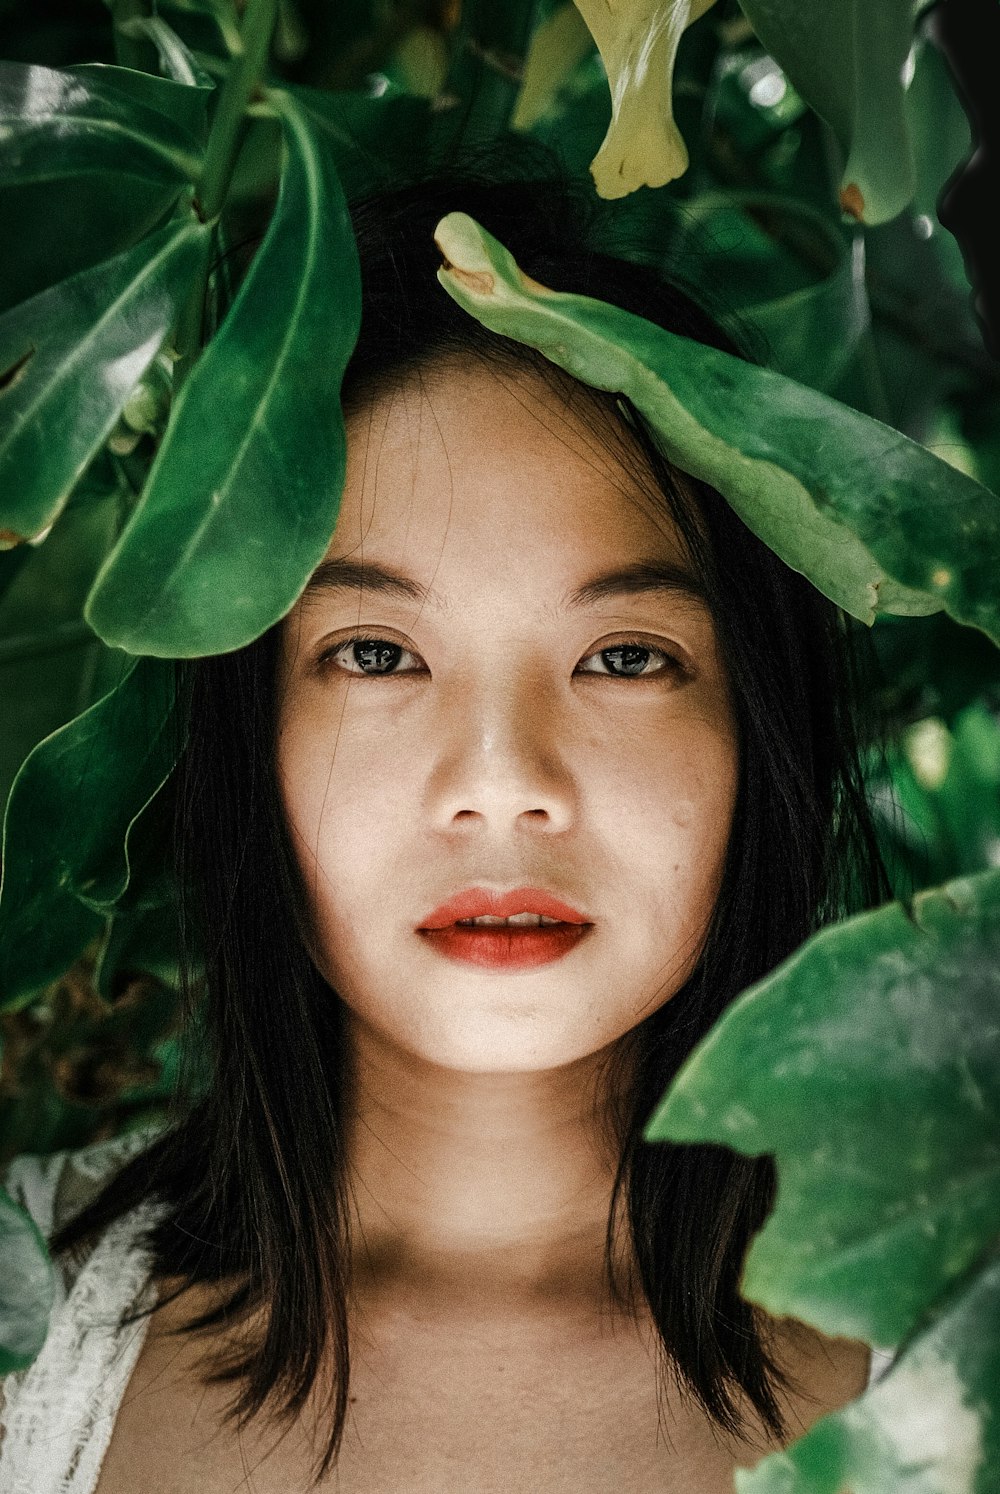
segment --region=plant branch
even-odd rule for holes
[[[222,90],[208,144],[205,163],[196,191],[196,204],[203,221],[210,222],[219,216],[225,201],[242,141],[246,110],[261,80],[267,61],[277,13],[277,0],[250,0],[240,35],[242,50],[233,62]]]
[[[205,163],[195,190],[194,207],[202,221],[211,223],[220,217],[230,186],[243,139],[247,110],[260,84],[267,62],[277,14],[277,0],[249,0],[240,35],[240,52],[234,57],[222,88],[207,146]],[[177,356],[173,378],[175,398],[198,356],[202,343],[205,303],[210,265],[206,256],[179,316],[173,341]]]

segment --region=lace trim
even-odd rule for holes
[[[56,1295],[44,1347],[29,1368],[2,1380],[4,1434],[0,1449],[0,1494],[93,1494],[118,1410],[147,1333],[149,1318],[123,1325],[122,1318],[155,1302],[156,1294],[149,1278],[150,1258],[142,1243],[144,1233],[164,1215],[165,1205],[149,1200],[110,1224],[84,1261],[61,1259],[56,1266]],[[104,1181],[152,1139],[148,1129],[78,1152],[15,1159],[4,1182],[12,1197],[30,1212],[44,1234],[50,1234],[96,1195]]]

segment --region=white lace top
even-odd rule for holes
[[[113,1223],[86,1257],[55,1262],[55,1297],[44,1347],[28,1369],[0,1379],[0,1494],[93,1494],[124,1390],[140,1354],[149,1319],[123,1325],[122,1317],[155,1301],[147,1257],[137,1244],[144,1230],[160,1216],[163,1205],[148,1202]],[[90,1203],[107,1179],[152,1140],[157,1131],[146,1128],[78,1151],[43,1156],[21,1155],[10,1166],[3,1181],[12,1198],[28,1211],[45,1237]]]
[[[147,1256],[138,1243],[144,1230],[160,1216],[162,1205],[148,1202],[113,1223],[84,1261],[56,1263],[56,1294],[46,1340],[38,1357],[27,1369],[0,1379],[0,1494],[93,1494],[120,1404],[144,1342],[149,1318],[123,1325],[121,1318],[156,1301]],[[13,1198],[30,1213],[46,1237],[94,1198],[104,1182],[157,1134],[148,1129],[74,1152],[16,1158],[2,1181]],[[869,1383],[884,1373],[892,1356],[874,1348]]]

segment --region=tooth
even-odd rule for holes
[[[473,919],[463,919],[457,920],[458,926],[475,927],[498,927],[503,926],[526,927],[552,926],[558,924],[560,920],[528,912],[523,912],[506,918],[493,915],[480,915]]]

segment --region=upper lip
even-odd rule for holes
[[[418,927],[423,931],[448,927],[461,920],[470,919],[485,915],[508,917],[523,912],[534,913],[567,923],[585,924],[590,921],[576,909],[545,891],[528,887],[505,892],[495,892],[481,888],[472,888],[459,892],[431,912]]]

